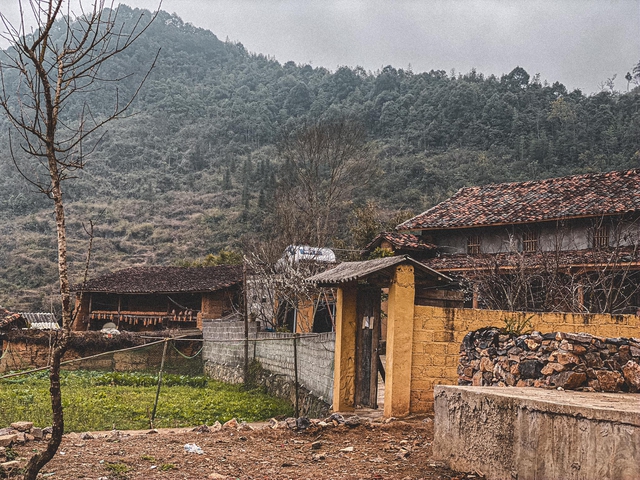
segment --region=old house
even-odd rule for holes
[[[436,245],[437,253],[430,259],[422,259],[426,264],[439,271],[465,279],[468,283],[468,306],[513,310],[545,310],[581,312],[636,313],[640,304],[638,246],[640,207],[640,170],[579,175],[543,180],[462,188],[454,196],[399,225],[397,231],[418,236],[421,243]]]
[[[83,285],[75,285],[77,315],[73,326],[73,330],[100,330],[107,322],[115,323],[120,330],[143,331],[170,328],[201,328],[203,318],[220,318],[238,310],[242,303],[240,298],[243,276],[241,265],[222,265],[210,267],[134,267],[118,271],[89,280]]]
[[[383,232],[378,235],[365,247],[365,251],[370,254],[375,252],[378,249],[390,252],[396,255],[408,255],[417,260],[421,260],[426,258],[430,258],[436,255],[437,250],[437,246],[431,243],[424,242],[422,237],[411,233]]]

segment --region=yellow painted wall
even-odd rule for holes
[[[473,309],[458,309],[422,306],[415,306],[411,370],[411,392],[410,409],[412,414],[433,411],[433,386],[440,384],[458,384],[457,368],[461,341],[468,332],[487,326],[504,327],[504,318],[531,318],[533,329],[545,333],[560,331],[577,333],[581,332],[604,337],[640,337],[640,317],[633,315],[617,315],[554,313],[537,313],[513,312]]]

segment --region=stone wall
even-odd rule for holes
[[[300,337],[297,344],[298,362],[298,377],[303,399],[301,411],[309,415],[309,408],[313,411],[327,410],[331,401],[333,389],[333,364],[335,344],[335,333],[324,333],[306,337]],[[258,364],[259,368],[252,367],[255,379],[276,395],[287,398],[294,398],[292,387],[294,380],[294,368],[293,335],[288,333],[266,332],[260,330],[258,322],[249,322],[249,360]],[[216,379],[233,383],[243,382],[244,350],[244,322],[240,320],[204,320],[203,325],[205,372]],[[308,396],[321,401],[320,405],[314,400]]]
[[[460,385],[559,388],[568,390],[619,392],[637,392],[640,388],[640,339],[610,338],[562,332],[542,334],[538,332],[520,336],[503,334],[497,328],[487,328],[467,333],[462,342],[458,370]]]
[[[458,381],[457,368],[462,340],[468,332],[485,327],[503,327],[506,319],[530,320],[533,329],[544,333],[559,332],[577,333],[581,332],[603,337],[612,338],[622,337],[626,338],[640,337],[640,317],[633,315],[616,315],[553,313],[535,313],[431,307],[415,305],[411,368],[411,387],[410,408],[413,413],[433,411],[433,389],[435,385],[445,384],[456,385]]]

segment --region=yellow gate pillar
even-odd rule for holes
[[[338,288],[336,306],[336,339],[334,364],[333,411],[353,411],[355,402],[355,379],[356,329],[357,284],[353,283]]]
[[[395,268],[394,277],[389,290],[388,305],[385,394],[384,399],[384,417],[405,416],[410,413],[410,402],[413,332],[414,315],[415,283],[414,269],[412,265],[400,265]]]

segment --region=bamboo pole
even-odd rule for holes
[[[157,387],[154,404],[151,416],[150,423],[150,428],[154,429],[154,422],[158,403],[161,386],[162,383],[163,371],[169,339],[166,339],[164,342],[163,352],[162,356],[161,363],[158,375],[158,380]]]

